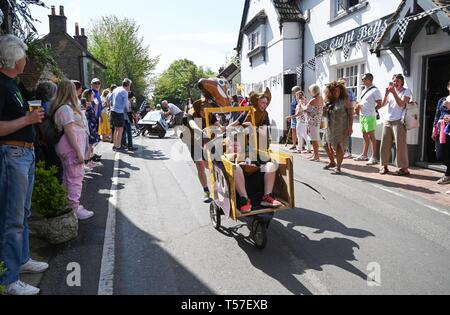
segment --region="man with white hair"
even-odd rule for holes
[[[36,110],[29,113],[29,107],[14,80],[19,75],[23,73],[26,63],[26,54],[27,46],[17,37],[10,35],[0,36],[0,206],[0,261],[4,262],[7,270],[0,278],[0,284],[6,286],[6,293],[12,295],[35,295],[39,293],[39,289],[19,281],[19,273],[42,273],[48,268],[48,264],[35,261],[29,257],[29,240],[28,219],[31,213],[31,202],[34,183],[35,169],[35,157],[33,140],[35,133],[33,125],[43,122],[44,110]]]

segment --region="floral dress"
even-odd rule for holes
[[[99,128],[99,121],[95,113],[95,106],[93,102],[91,105],[86,108],[86,117],[88,122],[89,132],[89,144],[92,145],[97,143],[101,140],[100,139],[98,132]]]

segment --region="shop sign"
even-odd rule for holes
[[[384,32],[388,26],[389,22],[393,15],[390,15],[383,18],[373,22],[347,32],[340,35],[327,40],[320,43],[315,46],[316,56],[328,51],[333,50],[337,50],[342,49],[346,45],[354,45],[358,42],[366,41],[375,36]]]

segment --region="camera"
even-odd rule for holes
[[[330,102],[326,102],[325,105],[325,106],[328,112],[329,111],[333,111],[335,109],[335,105]]]

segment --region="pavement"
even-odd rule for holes
[[[357,162],[352,159],[345,159],[341,170],[346,174],[360,179],[364,179],[387,189],[391,188],[395,188],[401,191],[415,195],[432,202],[442,205],[446,207],[450,207],[450,185],[440,185],[436,182],[444,175],[439,172],[427,169],[415,167],[410,168],[411,176],[407,177],[396,176],[391,174],[383,175],[379,175],[380,166],[366,166],[366,162]],[[289,151],[289,148],[284,145],[274,145],[273,148],[299,157],[303,159],[307,159],[312,155],[308,154],[300,154]],[[321,163],[325,165],[330,162],[325,152],[322,149],[320,153],[321,159]],[[391,173],[397,170],[395,166],[390,166]]]

